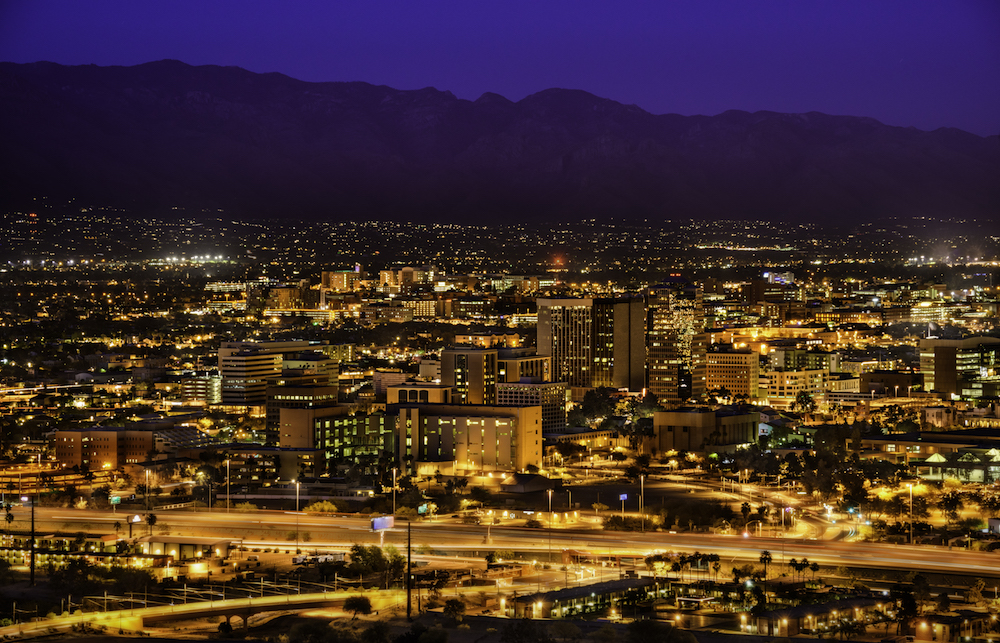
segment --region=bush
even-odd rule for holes
[[[537,529],[542,528],[542,524],[539,520],[535,519],[528,519],[525,523],[524,527]]]
[[[455,598],[451,598],[446,601],[443,610],[443,614],[447,617],[457,622],[461,621],[466,611],[465,603],[461,599]]]
[[[305,513],[335,513],[341,510],[334,502],[327,500],[323,500],[314,502],[304,508]]]
[[[239,513],[251,513],[259,511],[259,507],[253,503],[247,502],[237,503],[234,507],[235,511]]]
[[[603,529],[611,531],[639,531],[643,529],[643,522],[640,518],[628,517],[623,518],[615,514],[614,516],[606,516],[603,521]],[[648,519],[645,523],[645,529],[654,530],[654,525]]]
[[[354,613],[353,618],[356,618],[359,613],[366,615],[372,613],[372,607],[370,599],[365,596],[358,595],[354,596],[351,596],[345,599],[343,609]]]

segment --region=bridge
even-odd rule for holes
[[[254,615],[282,611],[301,611],[326,608],[343,608],[344,601],[351,596],[363,595],[370,599],[373,611],[377,611],[405,606],[405,592],[398,590],[370,590],[361,592],[347,591],[312,593],[216,600],[97,612],[79,612],[51,618],[44,618],[0,628],[0,637],[9,638],[36,636],[70,631],[74,626],[85,624],[93,626],[104,626],[113,631],[124,630],[135,631],[156,623],[204,618],[221,617],[232,626],[234,617],[240,620],[236,624],[248,630],[250,620]]]

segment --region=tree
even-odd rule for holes
[[[345,611],[349,611],[353,613],[352,620],[356,619],[359,613],[366,615],[371,614],[372,610],[371,600],[365,596],[357,595],[348,597],[345,599],[343,607]]]
[[[812,395],[808,391],[802,390],[796,396],[793,407],[807,413],[812,413],[817,407]]]
[[[466,611],[466,605],[461,599],[455,598],[451,598],[446,601],[442,611],[444,615],[456,622],[460,622],[462,619]]]
[[[764,565],[764,576],[765,584],[768,576],[768,566],[773,560],[772,554],[766,550],[762,550],[759,557],[759,562]]]
[[[938,507],[946,519],[946,529],[950,528],[950,525],[957,520],[960,512],[964,505],[962,494],[956,491],[949,491],[941,496],[938,500]]]
[[[146,521],[149,531],[149,535],[152,535],[152,531],[153,527],[157,524],[157,516],[151,513],[146,515]]]
[[[609,506],[605,504],[597,502],[592,504],[592,507],[596,513],[600,514],[601,511],[605,511],[609,509]]]

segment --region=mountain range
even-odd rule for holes
[[[488,92],[473,102],[436,89],[402,90],[360,82],[306,83],[278,73],[256,74],[237,67],[195,66],[167,60],[128,67],[66,66],[44,62],[26,64],[0,63],[0,208],[29,208],[33,198],[74,199],[79,206],[111,206],[142,214],[163,214],[175,209],[218,210],[243,218],[379,219],[476,222],[602,219],[742,218],[802,222],[851,222],[897,216],[1000,217],[1000,136],[983,137],[948,127],[932,131],[889,126],[865,117],[732,111],[712,116],[658,115],[578,90],[547,89],[516,102]]]

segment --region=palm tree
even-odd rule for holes
[[[765,604],[766,602],[767,585],[768,569],[768,565],[774,560],[770,552],[766,550],[762,550],[759,557],[759,562],[764,565],[764,582]]]
[[[157,521],[157,516],[151,513],[147,515],[146,520],[148,527],[150,537],[152,534],[152,528],[156,525]]]

